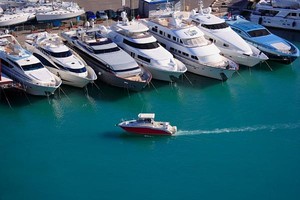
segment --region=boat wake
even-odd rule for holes
[[[300,122],[296,123],[277,124],[273,125],[262,125],[245,127],[241,127],[223,128],[219,129],[219,128],[211,130],[178,130],[178,131],[174,136],[192,135],[209,134],[213,134],[232,133],[253,132],[258,131],[266,131],[271,132],[277,130],[290,130],[300,128]]]

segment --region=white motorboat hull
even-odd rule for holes
[[[83,88],[83,87],[97,79],[97,75],[96,74],[92,68],[88,66],[86,66],[87,72],[87,76],[81,76],[75,73],[73,73],[67,70],[59,69],[61,68],[56,68],[56,66],[52,60],[48,58],[48,56],[43,53],[37,48],[28,42],[25,42],[25,47],[30,51],[38,58],[43,62],[45,59],[44,65],[51,73],[61,78],[63,84],[64,84],[76,87]],[[48,66],[48,65],[52,65],[53,66]]]
[[[11,25],[15,25],[19,24],[24,23],[32,19],[33,19],[34,16],[30,14],[17,14],[9,15],[5,14],[0,17],[0,27],[11,26]]]
[[[261,55],[247,55],[232,51],[233,50],[222,48],[218,46],[218,47],[220,50],[222,55],[232,60],[241,65],[248,66],[248,67],[252,67],[266,60],[262,54]]]
[[[75,87],[83,88],[84,87],[88,84],[93,82],[93,81],[97,79],[97,77],[94,71],[91,67],[87,66],[86,67],[86,68],[88,72],[88,76],[86,77],[81,77],[75,74],[70,73],[69,71],[61,70],[52,67],[44,66],[52,73],[56,75],[61,78],[63,84],[69,85]]]
[[[36,82],[32,81],[27,77],[25,77],[25,75],[17,73],[11,69],[9,68],[3,67],[2,70],[11,78],[17,82],[23,85],[25,90],[28,94],[39,96],[48,96],[52,94],[54,94],[55,90],[59,88],[62,83],[62,82],[60,78],[54,75],[53,75],[55,79],[55,83],[51,84],[45,84],[41,82]]]
[[[186,65],[187,69],[187,71],[192,73],[210,78],[219,80],[224,81],[225,81],[233,76],[232,75],[238,70],[238,65],[232,61],[228,59],[229,64],[230,68],[227,69],[225,68],[214,67],[194,62],[185,58],[176,56],[176,58],[182,61]]]
[[[98,76],[99,79],[104,82],[110,85],[122,88],[125,88],[134,91],[140,91],[148,85],[152,78],[152,77],[151,73],[147,70],[142,69],[141,77],[140,77],[142,81],[138,81],[134,79],[130,78],[125,78],[117,76],[114,74],[106,70],[104,64],[103,64],[87,55],[83,51],[78,48],[74,46],[71,48],[74,48],[79,55],[84,59],[86,63],[92,67]]]
[[[41,96],[48,96],[54,94],[57,88],[58,89],[62,82],[57,76],[56,79],[56,84],[54,86],[50,86],[40,85],[34,84],[27,82],[24,83],[25,87],[25,91],[30,94],[32,95]]]
[[[53,12],[37,13],[36,16],[37,21],[40,22],[48,21],[63,20],[73,18],[74,18],[83,14],[85,13],[83,12],[85,11],[81,10],[77,12],[67,12],[63,11],[59,12]]]
[[[187,70],[186,66],[180,61],[176,59],[175,60],[177,67],[178,65],[179,70],[177,71],[167,71],[163,69],[165,68],[155,67],[150,65],[146,65],[143,63],[138,63],[146,69],[152,74],[152,78],[158,80],[171,82],[175,81],[180,78],[182,74],[186,72]]]

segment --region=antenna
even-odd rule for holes
[[[199,13],[202,14],[203,14],[203,1],[201,0],[199,0]]]

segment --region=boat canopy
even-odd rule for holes
[[[141,113],[138,115],[139,119],[154,119],[155,115],[154,113]]]

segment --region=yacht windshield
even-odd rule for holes
[[[271,33],[267,30],[265,29],[259,29],[257,30],[249,31],[248,34],[252,37],[258,37],[268,35]]]
[[[181,39],[184,45],[188,46],[189,47],[204,46],[209,44],[208,40],[206,40],[203,36],[201,37],[186,39]]]
[[[40,63],[33,63],[35,64],[23,65],[22,67],[24,71],[28,71],[40,69],[45,67]]]
[[[69,71],[75,73],[83,73],[87,71],[85,67],[78,69],[69,68],[65,68]]]
[[[113,47],[115,48],[104,49],[100,49],[96,50],[98,49],[93,49],[93,52],[96,54],[101,54],[115,52],[120,50],[120,48],[118,47]]]
[[[154,49],[159,47],[159,44],[156,42],[146,43],[142,44],[140,43],[136,43],[129,41],[125,39],[124,40],[123,42],[128,45],[135,48],[142,49]]]
[[[228,24],[225,22],[221,23],[215,24],[201,24],[202,27],[209,29],[223,29],[228,27]]]
[[[54,57],[59,58],[69,57],[73,54],[72,53],[69,49],[68,51],[62,52],[55,52],[47,51],[47,53]]]

